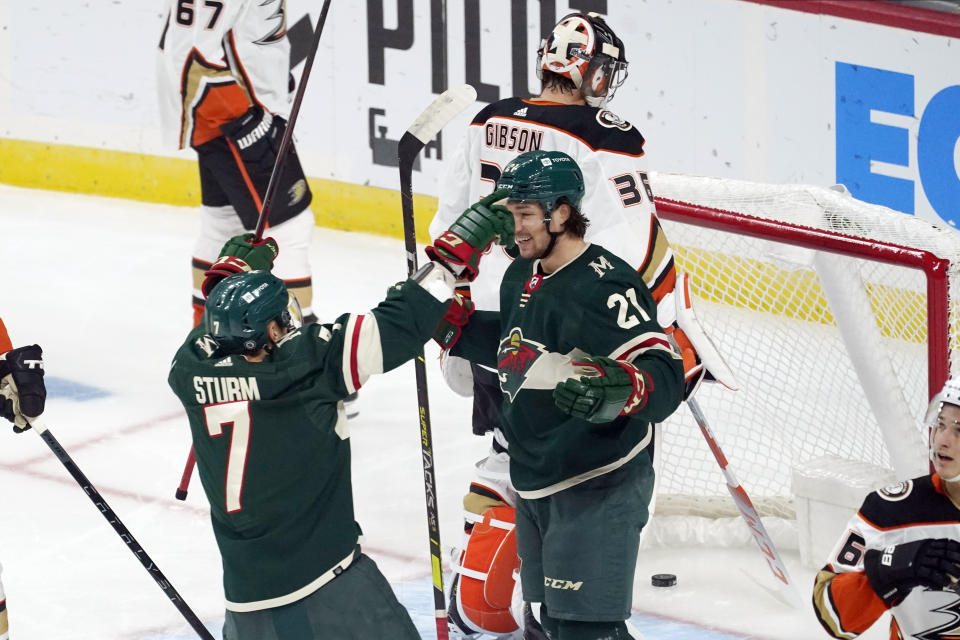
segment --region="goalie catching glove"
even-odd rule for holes
[[[955,586],[960,578],[960,541],[945,539],[925,539],[889,546],[882,550],[869,549],[864,556],[864,570],[871,588],[884,602],[888,608],[900,603],[914,587],[920,586],[934,589]]]
[[[572,362],[581,374],[578,378],[571,377],[556,385],[553,394],[556,405],[565,412],[575,417],[595,423],[607,423],[622,415],[628,415],[642,409],[646,404],[652,384],[647,375],[629,362],[598,356]]]
[[[514,223],[512,213],[505,207],[494,203],[508,196],[511,189],[500,189],[483,198],[462,213],[445,232],[438,237],[432,246],[428,246],[425,251],[430,259],[441,263],[459,278],[473,281],[478,274],[479,261],[486,248],[495,240],[505,247],[512,247],[514,243]]]
[[[219,282],[230,275],[257,270],[270,270],[279,251],[276,241],[270,237],[264,238],[257,242],[253,242],[254,233],[247,233],[230,238],[224,245],[220,252],[218,260],[204,273],[205,278],[201,286],[201,290],[205,298]]]
[[[14,423],[14,432],[20,433],[30,428],[29,421],[36,418],[44,412],[46,393],[43,377],[44,373],[41,348],[37,345],[30,345],[8,351],[0,356],[0,416]]]

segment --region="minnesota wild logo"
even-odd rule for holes
[[[510,330],[509,335],[500,344],[498,354],[498,370],[501,390],[508,395],[511,403],[527,379],[528,374],[535,361],[546,352],[545,346],[532,340],[524,339],[521,328],[517,327]]]

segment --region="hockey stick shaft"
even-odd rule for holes
[[[45,425],[39,421],[34,421],[30,424],[83,490],[165,594],[187,621],[201,639],[214,640],[212,635],[206,628],[154,562],[97,490],[83,473]]]
[[[724,475],[727,487],[743,519],[749,528],[754,540],[763,554],[770,569],[789,603],[798,609],[803,606],[795,583],[790,578],[786,567],[777,551],[772,539],[766,530],[754,505],[732,470],[697,400],[691,397],[687,400],[687,404],[705,439]]]
[[[290,116],[283,134],[265,194],[263,198],[254,234],[254,243],[261,240],[267,224],[271,205],[275,197],[292,142],[292,135],[319,44],[331,0],[324,0],[317,26],[292,105]],[[195,451],[191,448],[175,497],[179,500],[185,500],[195,465]]]
[[[292,144],[292,135],[317,51],[329,8],[331,0],[325,0],[323,4],[314,36],[297,89],[292,105],[290,115],[280,143],[277,155],[263,200],[255,231],[254,241],[262,239],[269,215],[271,205],[274,201],[279,184],[281,175]]]
[[[175,498],[182,501],[186,499],[190,482],[192,477],[196,461],[195,452],[194,448],[191,446],[182,476],[181,480],[175,495]]]
[[[450,89],[439,96],[420,116],[403,135],[398,145],[398,152],[402,215],[408,275],[412,275],[417,269],[416,231],[412,193],[412,178],[413,164],[423,147],[432,139],[447,122],[475,100],[476,94],[472,87],[465,85]],[[415,367],[424,480],[433,582],[433,593],[438,640],[448,640],[445,596],[444,592],[435,470],[424,352],[421,348],[415,357]]]

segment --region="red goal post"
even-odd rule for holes
[[[658,214],[676,255],[678,270],[689,273],[697,316],[741,382],[738,392],[705,383],[697,396],[740,479],[763,515],[794,519],[790,481],[791,469],[824,454],[893,469],[898,477],[918,475],[926,471],[926,442],[920,424],[927,402],[956,368],[950,353],[960,331],[960,232],[857,200],[838,190],[800,185],[778,185],[654,172],[651,176]],[[656,515],[699,515],[711,518],[737,515],[689,411],[683,408],[660,428]]]

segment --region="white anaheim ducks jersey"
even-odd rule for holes
[[[835,638],[851,639],[866,631],[886,609],[882,601],[870,587],[863,569],[864,551],[925,539],[950,538],[960,540],[960,511],[943,491],[943,481],[937,474],[921,477],[879,490],[868,496],[831,553],[828,564],[818,573],[814,589],[813,601],[816,614],[825,630]],[[960,638],[960,594],[952,591],[915,587],[901,603],[891,608],[890,640],[949,640]]]
[[[642,135],[630,124],[609,111],[587,106],[508,98],[488,105],[473,119],[463,145],[447,169],[447,177],[441,186],[439,208],[428,230],[434,240],[470,205],[492,192],[503,168],[519,154],[536,149],[565,152],[576,161],[583,172],[586,190],[580,209],[590,222],[585,238],[589,242],[601,245],[638,270],[657,302],[674,289],[676,277],[672,252],[660,227],[647,177]],[[478,309],[499,310],[499,284],[512,258],[495,243],[481,261],[479,276],[471,284],[471,296]]]
[[[189,3],[168,0],[169,10],[160,40],[157,66],[161,117],[165,140],[181,148],[202,144],[220,135],[219,126],[243,115],[250,106],[257,104],[274,114],[286,116],[289,100],[289,43],[286,37],[286,0],[197,0]]]

